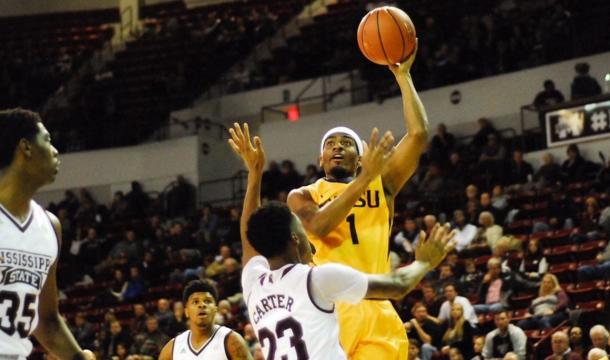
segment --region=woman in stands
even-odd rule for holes
[[[518,326],[524,330],[537,329],[547,329],[556,326],[564,320],[568,318],[567,309],[569,300],[567,295],[560,286],[556,276],[552,274],[547,274],[543,276],[539,290],[539,295],[533,300],[525,319],[519,320]]]
[[[447,323],[442,340],[443,345],[442,350],[443,354],[449,355],[451,348],[458,348],[462,356],[467,359],[472,358],[474,352],[473,349],[473,329],[469,322],[465,320],[462,304],[454,303],[451,308],[450,319]]]
[[[530,239],[527,244],[527,247],[520,265],[519,270],[527,279],[537,281],[545,274],[548,268],[548,264],[546,259],[543,254],[543,250],[538,239]]]

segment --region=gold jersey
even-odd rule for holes
[[[348,215],[340,224],[322,239],[310,233],[308,235],[316,250],[313,258],[316,265],[332,262],[344,264],[365,273],[374,274],[382,274],[390,272],[389,249],[389,241],[391,222],[391,213],[387,203],[380,175],[370,183],[370,184],[353,206]],[[305,186],[313,200],[320,208],[340,195],[350,183],[345,183],[320,179],[313,184]]]

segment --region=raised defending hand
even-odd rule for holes
[[[399,64],[393,65],[389,65],[389,68],[397,78],[402,77],[400,76],[408,74],[415,60],[418,48],[418,39],[416,39],[415,47],[412,54],[403,62]]]
[[[243,123],[243,129],[238,123],[234,123],[233,128],[228,129],[232,138],[227,141],[236,154],[241,157],[245,165],[249,172],[262,173],[266,160],[266,156],[263,148],[262,141],[257,135],[251,140],[248,123]]]
[[[364,152],[361,158],[362,176],[364,176],[371,180],[380,175],[389,159],[392,155],[394,151],[394,138],[391,132],[387,131],[379,142],[379,130],[375,127],[372,131],[369,143],[364,143]]]
[[[453,249],[455,244],[452,240],[456,233],[456,230],[450,232],[449,223],[442,226],[436,224],[432,230],[430,235],[426,236],[425,232],[421,230],[418,244],[415,250],[415,259],[421,261],[429,263],[432,268],[436,268],[443,260],[449,252]]]

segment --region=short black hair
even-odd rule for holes
[[[190,296],[194,293],[202,292],[204,293],[206,292],[211,294],[217,304],[218,300],[218,296],[215,288],[209,283],[204,281],[198,280],[193,280],[187,284],[183,291],[183,303],[186,305]]]
[[[12,162],[15,155],[15,151],[18,144],[21,139],[33,140],[39,131],[38,123],[42,121],[39,114],[32,111],[18,108],[0,111],[0,170],[8,167]]]
[[[285,250],[291,238],[291,226],[293,219],[293,215],[287,206],[283,203],[276,201],[272,201],[267,204],[257,209],[251,216],[248,222],[247,231],[247,238],[256,251],[265,257],[269,258],[282,254]]]

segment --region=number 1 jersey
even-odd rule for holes
[[[365,275],[343,265],[330,264],[315,268],[305,264],[288,264],[277,270],[270,270],[268,261],[263,256],[255,256],[245,265],[242,275],[242,285],[251,323],[256,331],[266,359],[271,360],[334,360],[347,359],[345,354],[339,343],[339,328],[334,306],[334,301],[359,302],[365,296],[368,286],[368,281]]]
[[[30,202],[30,213],[25,222],[21,222],[10,214],[5,208],[0,205],[0,357],[7,356],[11,358],[24,359],[29,355],[32,349],[32,345],[28,338],[38,325],[38,316],[39,296],[47,278],[48,273],[58,254],[58,240],[53,226],[45,210],[33,201]]]
[[[322,239],[308,232],[308,237],[316,249],[313,259],[315,264],[336,263],[344,264],[365,273],[372,274],[384,274],[390,272],[389,249],[390,223],[392,214],[387,203],[382,183],[381,175],[371,182],[365,191],[355,203],[346,218],[342,220],[340,224]],[[349,183],[319,179],[314,183],[305,187],[313,200],[320,208],[339,196],[347,187]]]

